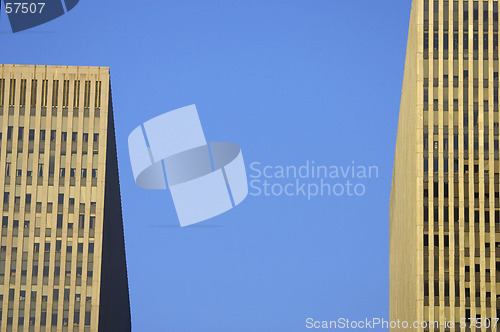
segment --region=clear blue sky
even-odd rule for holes
[[[388,319],[389,196],[411,0],[392,0],[378,1],[298,0],[278,1],[155,1],[81,0],[79,5],[67,14],[43,26],[12,35],[3,14],[0,23],[0,63],[107,66],[111,68],[133,329],[137,331],[213,331],[217,332],[304,331],[306,318],[325,319],[379,317]],[[367,194],[362,197],[322,197],[309,201],[301,197],[248,197],[241,205],[227,213],[194,227],[180,229],[169,191],[146,191],[135,186],[128,157],[127,137],[134,128],[154,116],[193,103],[197,106],[208,141],[233,141],[241,146],[247,167],[254,161],[272,165],[300,165],[310,160],[327,165],[347,165],[352,163],[379,166],[379,178],[366,181]]]

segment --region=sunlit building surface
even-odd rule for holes
[[[111,96],[109,68],[99,67],[0,65],[0,186],[3,190],[3,200],[0,235],[0,331],[130,331],[130,311],[116,149]]]

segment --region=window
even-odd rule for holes
[[[9,102],[9,106],[14,106],[15,100],[15,93],[16,81],[15,79],[11,79],[10,82],[10,89]]]
[[[96,84],[95,101],[95,106],[96,108],[100,108],[101,100],[101,81],[97,81]]]
[[[0,105],[4,105],[4,101],[5,85],[5,79],[1,78],[3,79],[0,79]]]
[[[21,290],[20,293],[20,301],[25,301],[26,292],[23,290]]]
[[[69,213],[74,213],[74,198],[69,198]]]
[[[69,80],[64,80],[63,85],[63,107],[66,108],[68,107],[69,93]]]
[[[47,105],[48,85],[48,80],[42,80],[42,94],[41,105],[42,107],[46,107]]]
[[[32,78],[31,91],[31,107],[35,107],[36,106],[37,88],[37,80],[33,79]]]
[[[58,214],[57,217],[57,228],[60,229],[62,228],[63,220],[63,216],[62,214]]]
[[[58,94],[59,82],[58,80],[54,80],[53,83],[53,88],[52,101],[52,105],[53,107],[57,107],[58,105]]]
[[[84,108],[89,108],[90,106],[90,95],[91,85],[91,81],[85,81],[84,101]]]
[[[79,107],[79,103],[80,95],[79,97],[80,91],[80,81],[78,80],[74,82],[74,108],[78,108]]]
[[[25,79],[21,79],[20,94],[20,107],[25,107],[26,101],[26,88],[27,80]]]
[[[19,211],[20,203],[20,196],[15,196],[14,205],[14,211]]]
[[[86,311],[85,314],[85,326],[89,326],[91,321],[91,313],[90,311]]]

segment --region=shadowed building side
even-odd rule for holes
[[[113,107],[110,87],[110,94],[108,112],[108,120],[106,172],[103,237],[102,270],[99,318],[99,331],[131,331],[131,320],[125,249],[119,180],[115,134],[113,115]]]

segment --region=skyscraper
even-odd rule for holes
[[[390,208],[390,314],[392,320],[440,322],[439,331],[460,331],[460,326],[483,331],[496,329],[499,312],[497,282],[500,282],[499,122],[498,89],[498,0],[472,1],[414,0],[412,6],[395,157]],[[432,327],[426,327],[422,331],[438,331]]]
[[[0,186],[3,190],[2,225],[0,232],[0,331],[130,331],[130,311],[114,126],[110,82],[109,67],[92,67],[0,65]]]

